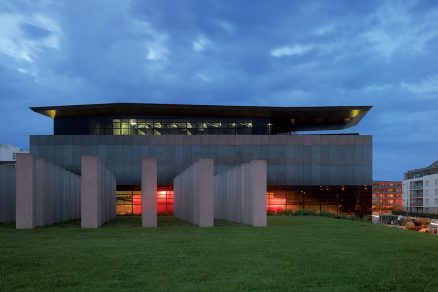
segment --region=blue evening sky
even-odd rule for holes
[[[15,144],[28,149],[29,134],[52,134],[52,120],[30,111],[29,106],[124,102],[297,106],[344,105],[370,105],[375,106],[358,127],[346,131],[374,135],[374,180],[401,179],[404,171],[429,165],[438,158],[438,1],[335,1],[248,1],[221,0],[175,1],[114,0],[36,1],[0,0],[0,144]]]

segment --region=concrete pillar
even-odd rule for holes
[[[100,226],[100,221],[99,223],[100,215],[98,210],[99,208],[99,187],[98,183],[99,177],[98,161],[96,156],[82,156],[81,159],[81,228],[96,228]]]
[[[75,214],[74,218],[80,218],[81,216],[81,178],[78,176],[74,176],[75,184],[74,183],[75,197]]]
[[[235,167],[215,176],[216,189],[215,198],[215,218],[227,220],[255,226],[266,226],[266,196],[267,180],[266,161],[257,160],[253,161],[249,164],[245,164]]]
[[[115,189],[116,181],[114,176],[105,167],[97,157],[87,155],[81,157],[81,228],[96,228],[100,226],[105,222],[111,220],[115,215]]]
[[[255,226],[262,227],[267,226],[266,198],[267,186],[267,165],[266,161],[262,160],[255,160],[250,162],[250,181],[251,189],[250,191],[252,199],[251,212],[252,225]]]
[[[251,214],[250,210],[251,208],[251,204],[250,183],[250,179],[249,164],[244,164],[240,166],[241,176],[241,180],[240,185],[242,197],[242,202],[241,206],[242,210],[242,223],[248,225],[252,224],[251,223],[251,218],[250,220]]]
[[[44,197],[43,202],[44,200],[44,206],[46,209],[44,212],[44,220],[45,224],[51,224],[55,223],[54,220],[54,210],[53,205],[55,204],[53,196],[53,186],[50,175],[50,168],[51,164],[45,161],[44,161],[43,165],[44,173],[43,178],[44,182],[43,185]]]
[[[213,159],[199,159],[197,167],[197,188],[199,191],[199,227],[214,227],[214,164]]]
[[[115,218],[116,216],[116,187],[117,185],[116,178],[113,174],[112,176],[112,180],[111,185],[112,185],[112,189],[111,191],[113,195],[112,198],[112,218]]]
[[[32,154],[26,153],[17,153],[16,158],[16,229],[30,229],[35,227],[34,209],[35,199],[35,183],[34,185],[35,178],[34,173],[35,163],[35,159]]]
[[[45,195],[44,188],[44,160],[37,158],[35,161],[35,191],[37,199],[35,201],[35,226],[42,226],[46,224],[45,220],[45,216],[44,214],[46,209],[45,205],[46,201],[44,199],[44,193]]]
[[[178,175],[174,180],[174,217],[188,221],[201,227],[212,227],[214,224],[214,167],[212,159],[199,159],[197,162]]]
[[[141,172],[141,184],[142,206],[142,227],[157,227],[157,204],[156,200],[157,186],[157,159],[154,157],[142,157]]]
[[[11,222],[15,221],[15,215],[16,203],[15,205],[16,197],[16,179],[15,181],[16,170],[14,166],[6,165],[0,165],[0,223],[4,223]]]

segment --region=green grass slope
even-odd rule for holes
[[[269,228],[256,228],[220,221],[215,228],[202,229],[168,217],[160,217],[158,229],[141,229],[139,217],[120,217],[99,229],[91,230],[81,230],[79,221],[29,230],[15,230],[13,225],[0,225],[0,290],[121,290],[126,289],[143,291],[148,290],[182,291],[207,290],[338,290],[344,291],[359,290],[438,290],[438,236],[394,229],[362,222],[312,216],[302,216],[282,217],[268,217]]]

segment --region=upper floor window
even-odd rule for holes
[[[55,135],[237,135],[266,135],[284,133],[278,125],[274,125],[264,118],[245,119],[231,118],[222,118],[178,117],[156,117],[135,116],[131,117],[91,117],[59,118],[55,119]]]

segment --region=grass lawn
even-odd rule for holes
[[[325,290],[401,290],[418,291],[438,289],[438,236],[395,229],[369,223],[314,216],[268,217],[269,228],[255,228],[224,222],[216,222],[216,228],[202,229],[168,217],[159,217],[159,229],[141,229],[139,217],[121,217],[96,230],[81,230],[79,221],[29,230],[15,230],[13,225],[0,225],[0,291],[64,289],[69,290],[171,290],[175,291],[194,290]]]

